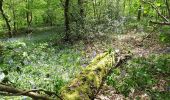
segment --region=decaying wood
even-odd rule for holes
[[[84,70],[72,81],[66,86],[62,88],[61,92],[61,96],[63,100],[94,100],[96,96],[102,88],[103,85],[105,81],[107,76],[111,74],[114,68],[116,68],[120,66],[126,62],[127,62],[127,60],[131,59],[131,56],[127,55],[122,56],[118,55],[120,56],[118,57],[116,62],[115,60],[115,54],[113,53],[105,53],[98,56],[92,61],[90,65],[87,66],[85,70]]]
[[[100,88],[102,83],[103,83],[103,79],[107,74],[112,67],[113,65],[114,67],[115,63],[114,53],[105,53],[98,56],[92,61],[90,65],[89,65],[72,81],[67,86],[63,87],[61,91],[61,95],[63,99],[64,100],[90,100],[94,98],[98,92],[99,88]]]

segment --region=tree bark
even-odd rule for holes
[[[12,37],[12,33],[11,28],[8,17],[7,16],[4,12],[3,7],[3,0],[0,0],[0,11],[4,20],[5,20],[7,28],[8,28],[8,33],[10,39]]]
[[[70,27],[69,23],[70,25],[69,14],[69,5],[70,1],[69,0],[65,0],[64,11],[65,25],[65,40],[68,41],[69,39]]]

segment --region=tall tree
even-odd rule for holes
[[[7,16],[4,12],[3,7],[3,0],[0,0],[0,11],[4,20],[5,20],[7,28],[8,28],[8,34],[11,39],[12,36],[12,32],[11,28],[8,17]]]
[[[64,12],[65,24],[65,40],[68,41],[69,39],[70,27],[69,23],[70,25],[69,12],[70,0],[65,0],[64,8]]]
[[[78,0],[79,12],[80,18],[79,22],[80,21],[81,28],[84,28],[84,16],[85,18],[84,9],[84,0]]]
[[[30,27],[31,28],[32,19],[33,18],[32,15],[31,5],[32,7],[33,0],[26,0],[26,12],[27,26],[28,30],[27,31],[29,34],[31,31]]]

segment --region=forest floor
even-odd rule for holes
[[[134,54],[132,55],[135,56],[142,57],[146,57],[149,55],[153,54],[157,54],[170,53],[170,46],[162,43],[160,42],[158,37],[160,37],[155,33],[151,33],[153,34],[142,32],[138,32],[133,31],[123,34],[110,34],[110,33],[103,36],[96,36],[99,38],[96,38],[96,37],[85,40],[85,49],[87,57],[87,59],[89,55],[92,60],[94,58],[96,54],[103,53],[101,52],[107,51],[107,49],[111,48],[123,54],[128,53]],[[151,35],[148,35],[149,34]]]
[[[100,53],[105,51],[106,48],[114,48],[114,49],[122,54],[126,54],[130,53],[135,57],[144,57],[146,58],[151,55],[156,54],[160,55],[163,54],[170,54],[170,46],[160,43],[158,36],[156,33],[148,33],[131,31],[125,34],[114,34],[106,35],[105,39],[102,38],[94,42],[90,41],[89,44],[86,44],[86,54],[91,55]],[[136,97],[140,97],[140,100],[149,100],[151,99],[149,95],[143,91],[134,92],[130,94],[128,98],[123,95],[119,93],[112,87],[105,84],[99,93],[96,99],[94,100],[118,100],[131,99],[135,99]],[[157,84],[158,90],[162,90],[164,91],[168,82],[164,80],[164,79],[160,77],[159,83]]]
[[[11,41],[17,42],[18,41],[26,43],[26,45],[28,45],[29,50],[33,50],[33,51],[22,51],[24,52],[33,53],[34,55],[34,46],[32,45],[36,45],[38,46],[35,50],[39,50],[38,48],[41,47],[43,48],[39,52],[47,57],[46,53],[48,52],[48,56],[52,58],[50,58],[46,59],[46,58],[39,59],[39,58],[43,57],[45,56],[36,56],[36,57],[40,60],[34,61],[35,63],[25,67],[22,69],[23,75],[21,79],[20,77],[18,81],[18,78],[12,82],[21,82],[22,83],[18,83],[18,87],[26,88],[31,89],[31,87],[35,86],[43,88],[44,87],[45,89],[55,91],[51,88],[54,88],[54,86],[48,86],[49,84],[54,85],[56,79],[61,78],[67,81],[68,81],[73,78],[74,75],[78,72],[82,70],[81,66],[87,66],[94,57],[98,54],[106,51],[110,48],[116,50],[114,51],[119,52],[122,54],[126,54],[131,53],[135,57],[146,57],[150,55],[155,54],[170,53],[170,46],[163,44],[160,43],[157,37],[156,33],[152,33],[151,35],[147,36],[148,33],[142,32],[131,31],[124,34],[116,34],[110,33],[101,35],[97,34],[90,36],[83,40],[77,41],[70,45],[71,44],[66,44],[58,43],[55,48],[47,46],[46,48],[46,43],[50,45],[53,44],[54,40],[56,40],[58,36],[57,36],[55,31],[50,32],[48,31],[43,31],[42,29],[42,34],[34,34],[31,36],[27,36],[17,37],[10,40]],[[118,94],[113,87],[105,85],[104,86],[103,88],[98,95],[96,100],[122,100],[126,98],[121,94]],[[144,94],[146,93],[140,93],[138,94],[131,94],[132,96],[137,95],[139,95],[145,98],[146,97],[147,99],[147,95]],[[12,73],[8,75],[14,74],[19,77],[21,75],[14,73],[16,72],[10,72]],[[47,48],[52,48],[56,51],[55,52],[48,50],[47,49]],[[38,44],[44,44],[45,42],[45,47],[42,47],[43,46]],[[26,79],[28,80],[24,80],[24,77],[30,77]],[[35,51],[35,55],[41,55],[36,53]],[[30,70],[30,68],[33,68],[34,70]],[[157,87],[163,88],[165,88],[161,86]],[[44,48],[46,49],[44,52],[43,50]],[[27,74],[31,74],[33,75],[25,75]],[[35,78],[39,76],[39,79]],[[53,71],[57,71],[58,72],[53,72]],[[28,79],[30,79],[29,83]],[[29,70],[29,73],[28,72],[27,70]],[[44,81],[44,83],[41,82]],[[3,41],[5,40],[0,40]],[[44,61],[47,60],[49,61]]]

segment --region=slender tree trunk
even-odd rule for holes
[[[70,25],[69,14],[69,3],[70,1],[69,0],[65,0],[64,11],[65,25],[65,40],[68,41],[69,39],[70,27],[69,23]]]
[[[168,1],[170,0],[165,0],[166,6],[167,6],[168,14],[169,14],[168,16],[170,19],[170,9],[169,2]]]
[[[27,34],[31,33],[32,30],[31,29],[32,17],[32,13],[31,8],[30,8],[33,1],[31,0],[27,0],[27,5],[26,6],[27,10],[26,14],[27,24]],[[30,5],[30,3],[31,3],[31,4]]]
[[[3,0],[0,0],[0,11],[2,15],[2,16],[4,19],[6,23],[8,30],[8,34],[10,39],[12,37],[12,33],[11,28],[8,17],[7,16],[4,12],[3,7]]]
[[[47,15],[47,24],[50,24],[48,25],[53,26],[53,16],[52,18],[53,15],[52,10],[50,8],[51,4],[51,0],[47,0],[47,7],[46,5],[47,9],[47,13],[46,11]]]
[[[84,28],[84,16],[85,18],[84,11],[84,0],[78,0],[79,12],[80,16],[80,20],[81,28],[85,29]]]
[[[16,17],[15,6],[14,8],[15,4],[14,2],[16,2],[14,0],[10,0],[11,4],[12,2],[11,7],[13,19],[13,34],[16,35],[16,30],[17,32],[16,25]]]
[[[93,8],[94,20],[96,17],[96,0],[91,1],[93,2]]]
[[[13,24],[15,33],[17,29],[16,26],[16,18],[15,11],[13,11],[13,17],[14,21]]]
[[[126,0],[124,0],[123,5],[123,13],[125,16],[126,12]]]
[[[141,11],[142,9],[141,4],[138,9],[138,15],[137,18],[139,22],[141,18]]]

